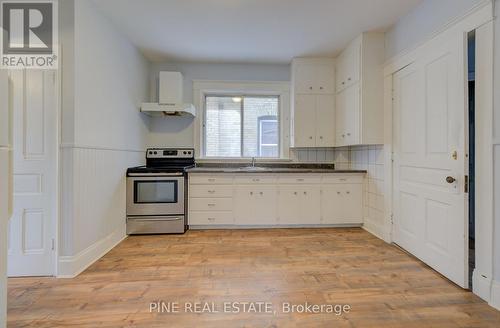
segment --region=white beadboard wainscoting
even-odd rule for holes
[[[125,231],[126,213],[126,169],[133,166],[142,165],[144,161],[144,152],[137,150],[128,150],[97,148],[66,145],[61,148],[62,160],[62,187],[60,239],[58,269],[58,277],[75,277],[126,237]]]

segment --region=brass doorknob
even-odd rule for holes
[[[446,178],[446,182],[450,184],[454,183],[456,180],[454,177],[449,176]]]

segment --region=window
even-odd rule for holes
[[[278,158],[280,153],[279,96],[207,95],[205,99],[204,132],[205,157],[261,157]]]

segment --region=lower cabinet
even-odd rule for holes
[[[352,175],[340,174],[329,174],[305,176],[290,174],[267,175],[262,177],[251,175],[245,175],[213,174],[213,176],[197,174],[190,177],[188,225],[201,226],[234,225],[238,226],[321,225],[358,225],[363,223],[363,174]],[[219,185],[212,182],[218,181]]]
[[[313,224],[321,224],[320,201],[321,201],[320,196],[321,190],[319,185],[315,186],[291,185],[279,186],[278,199],[278,223],[285,225],[304,224],[302,225]]]
[[[236,224],[245,226],[258,225],[277,225],[277,187],[269,185],[260,185],[256,186],[252,185],[239,185],[235,187],[235,193],[234,197],[235,207],[234,215]]]
[[[321,204],[322,220],[323,224],[359,224],[363,223],[363,206],[361,206],[362,202],[362,184],[332,184],[328,185],[324,185],[323,188]]]

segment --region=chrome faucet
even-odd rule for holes
[[[252,157],[252,167],[255,167],[255,163],[256,163],[255,157]]]

